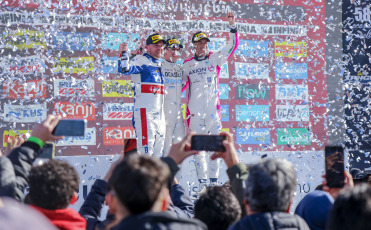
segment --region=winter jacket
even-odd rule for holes
[[[36,158],[40,153],[38,153],[40,146],[33,142],[27,141],[19,147],[12,150],[8,157],[11,162],[12,162],[15,174],[15,183],[16,185],[15,190],[15,194],[14,198],[19,201],[23,201],[25,196],[24,191],[28,184],[28,177],[33,163]]]
[[[248,174],[248,171],[246,166],[243,162],[233,166],[227,169],[227,174],[229,178],[230,182],[231,190],[238,200],[240,204],[242,212],[242,217],[246,215],[244,204],[243,205],[245,186],[245,182],[247,178]]]
[[[180,219],[174,216],[168,212],[146,212],[142,214],[129,216],[125,218],[116,226],[110,229],[115,230],[129,230],[127,229],[144,230],[152,229],[161,230],[172,230],[170,229],[179,230],[207,230],[207,226],[199,220],[193,219]]]
[[[89,193],[79,211],[81,216],[86,219],[87,223],[87,230],[104,229],[110,223],[114,220],[114,215],[107,213],[106,219],[104,221],[100,221],[99,218],[101,214],[101,211],[104,205],[105,199],[107,182],[98,178],[94,183]]]
[[[246,216],[236,223],[228,228],[228,230],[309,230],[309,228],[305,221],[301,217],[287,213],[283,212],[267,212],[263,213],[254,214]]]
[[[86,221],[79,213],[74,210],[70,208],[62,209],[50,210],[31,205],[34,208],[39,211],[47,217],[52,223],[53,224],[61,230],[85,230],[86,228]]]
[[[14,198],[15,194],[15,189],[16,179],[14,170],[13,166],[11,162],[7,157],[3,156],[1,157],[0,158],[0,197],[6,196],[9,197]]]
[[[188,219],[192,219],[194,216],[194,204],[184,188],[179,184],[174,184],[171,189],[170,191],[171,201],[172,201],[170,205],[169,210],[175,213],[178,218]]]

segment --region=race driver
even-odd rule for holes
[[[180,142],[184,138],[185,134],[185,128],[182,114],[181,105],[182,83],[182,68],[180,64],[176,63],[180,57],[180,52],[183,46],[179,40],[175,38],[167,39],[165,49],[164,60],[162,63],[162,70],[164,75],[165,87],[165,93],[164,106],[166,126],[166,130],[164,150],[164,154],[167,155],[169,151],[172,143]]]
[[[138,151],[144,154],[151,155],[159,157],[163,156],[163,150],[165,134],[165,120],[163,107],[164,99],[164,79],[161,67],[160,58],[163,56],[164,52],[165,41],[162,36],[156,33],[149,36],[146,41],[146,48],[147,52],[142,55],[138,55],[129,61],[128,58],[128,47],[126,43],[121,44],[119,50],[121,57],[118,62],[118,71],[123,74],[132,76],[132,81],[134,84],[135,99],[134,100],[133,125],[138,141]]]
[[[187,110],[188,123],[190,131],[194,131],[198,134],[215,135],[219,134],[221,130],[219,94],[219,73],[224,63],[231,57],[238,46],[238,35],[235,23],[235,16],[233,12],[228,12],[227,15],[230,31],[229,36],[229,40],[224,48],[220,51],[213,53],[208,51],[208,43],[210,40],[205,33],[200,31],[194,34],[192,38],[192,42],[195,50],[195,56],[185,61],[183,67],[184,72],[183,76],[184,90],[189,87]],[[219,161],[215,160],[211,161],[207,164],[205,152],[201,152],[195,156],[196,171],[200,185],[199,190],[203,190],[206,185],[208,175],[210,180],[210,185],[216,185],[219,177]]]

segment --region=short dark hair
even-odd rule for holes
[[[250,207],[251,211],[259,212],[286,211],[296,190],[297,182],[296,173],[291,163],[282,159],[268,158],[270,159],[265,158],[260,162],[250,168],[248,177],[246,183],[245,198]]]
[[[150,210],[158,198],[163,187],[166,186],[170,175],[170,171],[167,165],[159,160],[148,156],[136,154],[124,159],[121,163],[116,166],[113,172],[111,180],[113,188],[119,200],[131,214],[139,214]]]
[[[356,185],[353,189],[344,189],[336,199],[330,214],[329,226],[329,230],[344,230],[348,229],[357,230],[365,230],[370,229],[371,211],[371,186],[366,183],[361,183]]]
[[[208,227],[208,229],[219,230],[225,230],[232,224],[239,220],[241,216],[241,207],[237,199],[231,191],[231,190],[223,186],[216,186],[207,188],[206,192],[202,194],[198,200],[195,205],[195,218],[196,218],[204,222]]]
[[[79,184],[79,177],[76,171],[73,166],[64,161],[51,159],[51,160],[39,166],[33,167],[30,172],[29,181],[29,197],[33,205],[46,209],[50,210],[61,209],[67,208],[74,194],[74,192],[78,190]]]

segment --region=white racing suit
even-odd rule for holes
[[[205,58],[201,59],[197,56],[184,62],[183,70],[184,70],[183,78],[184,90],[189,87],[187,110],[187,118],[189,117],[188,123],[190,131],[194,131],[198,134],[216,135],[220,133],[221,129],[219,91],[219,75],[222,66],[238,47],[238,32],[233,28],[229,34],[229,40],[226,45],[222,50],[215,53],[210,53]],[[209,178],[214,179],[219,177],[219,160],[210,161],[207,165],[206,156],[207,155],[204,151],[195,156],[196,171],[199,180],[205,180],[208,178],[207,171],[209,172]]]
[[[178,64],[169,62],[165,60],[162,63],[162,69],[164,77],[165,87],[164,109],[166,125],[166,130],[164,148],[164,155],[168,155],[171,145],[181,141],[185,135],[185,128],[182,114],[181,105],[182,83],[182,67]]]
[[[118,72],[127,75],[131,75],[134,86],[135,97],[134,100],[133,125],[138,141],[138,149],[142,154],[153,155],[157,157],[163,157],[163,151],[165,132],[165,120],[163,108],[164,96],[164,79],[161,68],[161,62],[146,53],[145,54],[136,56],[130,61],[130,66],[129,70],[124,72],[121,68],[121,60],[118,61]]]

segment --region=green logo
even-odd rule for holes
[[[277,144],[280,145],[311,145],[310,134],[311,134],[308,129],[304,128],[280,128],[278,129],[277,130]]]

